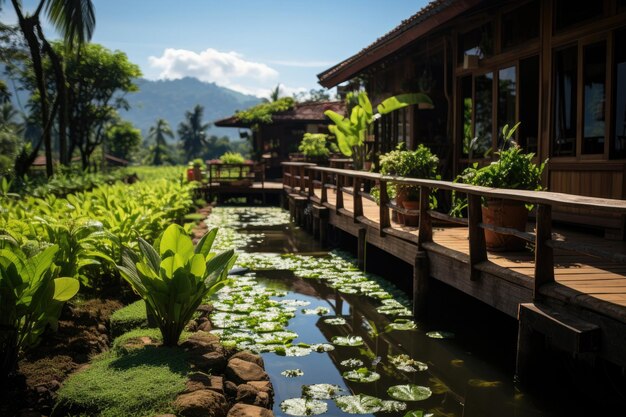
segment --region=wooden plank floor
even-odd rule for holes
[[[585,299],[592,298],[613,304],[618,309],[612,309],[622,320],[626,315],[626,265],[597,258],[555,249],[555,281]],[[534,275],[534,257],[531,251],[523,252],[489,253],[488,257],[490,261],[499,266],[509,269],[532,279]],[[438,227],[433,226],[433,239],[435,243],[463,254],[469,255],[468,231],[466,227]],[[559,230],[554,231],[558,239],[579,242],[611,252],[626,254],[626,241],[609,241],[600,237],[571,230]],[[379,207],[375,202],[362,198],[364,218],[379,225]],[[392,222],[392,229],[405,240],[417,243],[418,227],[408,227]],[[351,195],[343,193],[344,209],[353,212],[353,200]],[[332,190],[328,190],[327,197],[329,206],[334,207],[336,203],[336,193]],[[320,198],[320,190],[316,190],[316,196]]]

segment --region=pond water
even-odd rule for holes
[[[454,335],[443,329],[431,329],[412,320],[409,300],[404,293],[379,277],[359,271],[350,257],[340,252],[324,252],[310,236],[289,223],[288,213],[276,208],[224,208],[215,209],[207,221],[209,225],[221,227],[215,245],[224,248],[236,246],[239,252],[238,265],[251,271],[233,279],[232,283],[220,291],[212,319],[224,343],[261,353],[275,390],[273,410],[276,416],[303,415],[345,416],[353,414],[384,416],[456,416],[460,417],[547,416],[555,415],[537,408],[536,401],[513,386],[512,376],[469,352]]]

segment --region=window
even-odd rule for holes
[[[518,141],[520,145],[529,152],[537,152],[539,125],[539,56],[535,56],[521,60],[519,68],[519,119],[522,123],[518,130]]]
[[[492,94],[493,88],[493,73],[491,72],[474,77],[475,101],[474,131],[476,139],[475,143],[471,150],[474,156],[478,158],[487,156],[492,147],[493,98]]]
[[[626,29],[616,33],[614,45],[614,54],[615,58],[614,69],[614,121],[614,141],[613,141],[610,154],[611,158],[617,158],[621,159],[626,158]]]
[[[458,60],[461,65],[465,55],[477,55],[481,59],[492,55],[493,51],[493,30],[492,25],[488,23],[470,31],[459,35],[458,38]]]
[[[576,142],[577,102],[576,98],[577,78],[577,47],[573,46],[556,52],[554,59],[554,119],[554,131],[552,149],[552,156],[576,156]]]
[[[555,0],[555,26],[557,31],[568,27],[603,15],[603,8],[604,2],[601,0]]]
[[[585,46],[583,50],[583,85],[584,91],[583,114],[583,119],[582,154],[600,154],[604,153],[605,134],[605,110],[606,88],[606,44],[603,42]]]
[[[498,126],[497,133],[500,133],[504,125],[508,124],[511,128],[517,121],[516,114],[516,67],[512,66],[504,69],[500,69],[498,73],[498,116],[497,114]]]
[[[539,14],[539,1],[535,0],[530,2],[507,13],[502,16],[502,27],[501,34],[502,46],[504,49],[516,46],[528,41],[538,38],[540,21]]]

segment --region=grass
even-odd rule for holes
[[[145,328],[147,324],[146,308],[144,300],[139,300],[114,312],[111,316],[110,321],[111,333],[113,337],[116,337],[137,328]]]
[[[172,412],[171,404],[177,394],[183,390],[190,369],[186,359],[186,354],[182,349],[150,346],[135,349],[114,349],[95,358],[88,368],[71,376],[59,392],[57,405],[53,414],[58,415],[85,415],[106,417],[143,416]],[[122,336],[114,341],[114,346],[137,337],[161,338],[157,329],[137,329]]]

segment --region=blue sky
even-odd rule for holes
[[[295,0],[186,0],[182,1],[150,0],[93,0],[96,10],[97,25],[93,40],[111,49],[118,49],[126,52],[130,59],[141,67],[145,77],[151,79],[176,78],[192,76],[243,92],[263,96],[280,83],[284,95],[319,87],[316,74],[354,54],[416,12],[426,4],[428,0],[319,0],[315,1]],[[2,12],[1,21],[14,21],[9,1]],[[34,9],[35,0],[24,0],[24,9]],[[47,28],[50,37],[54,37],[54,32]]]

